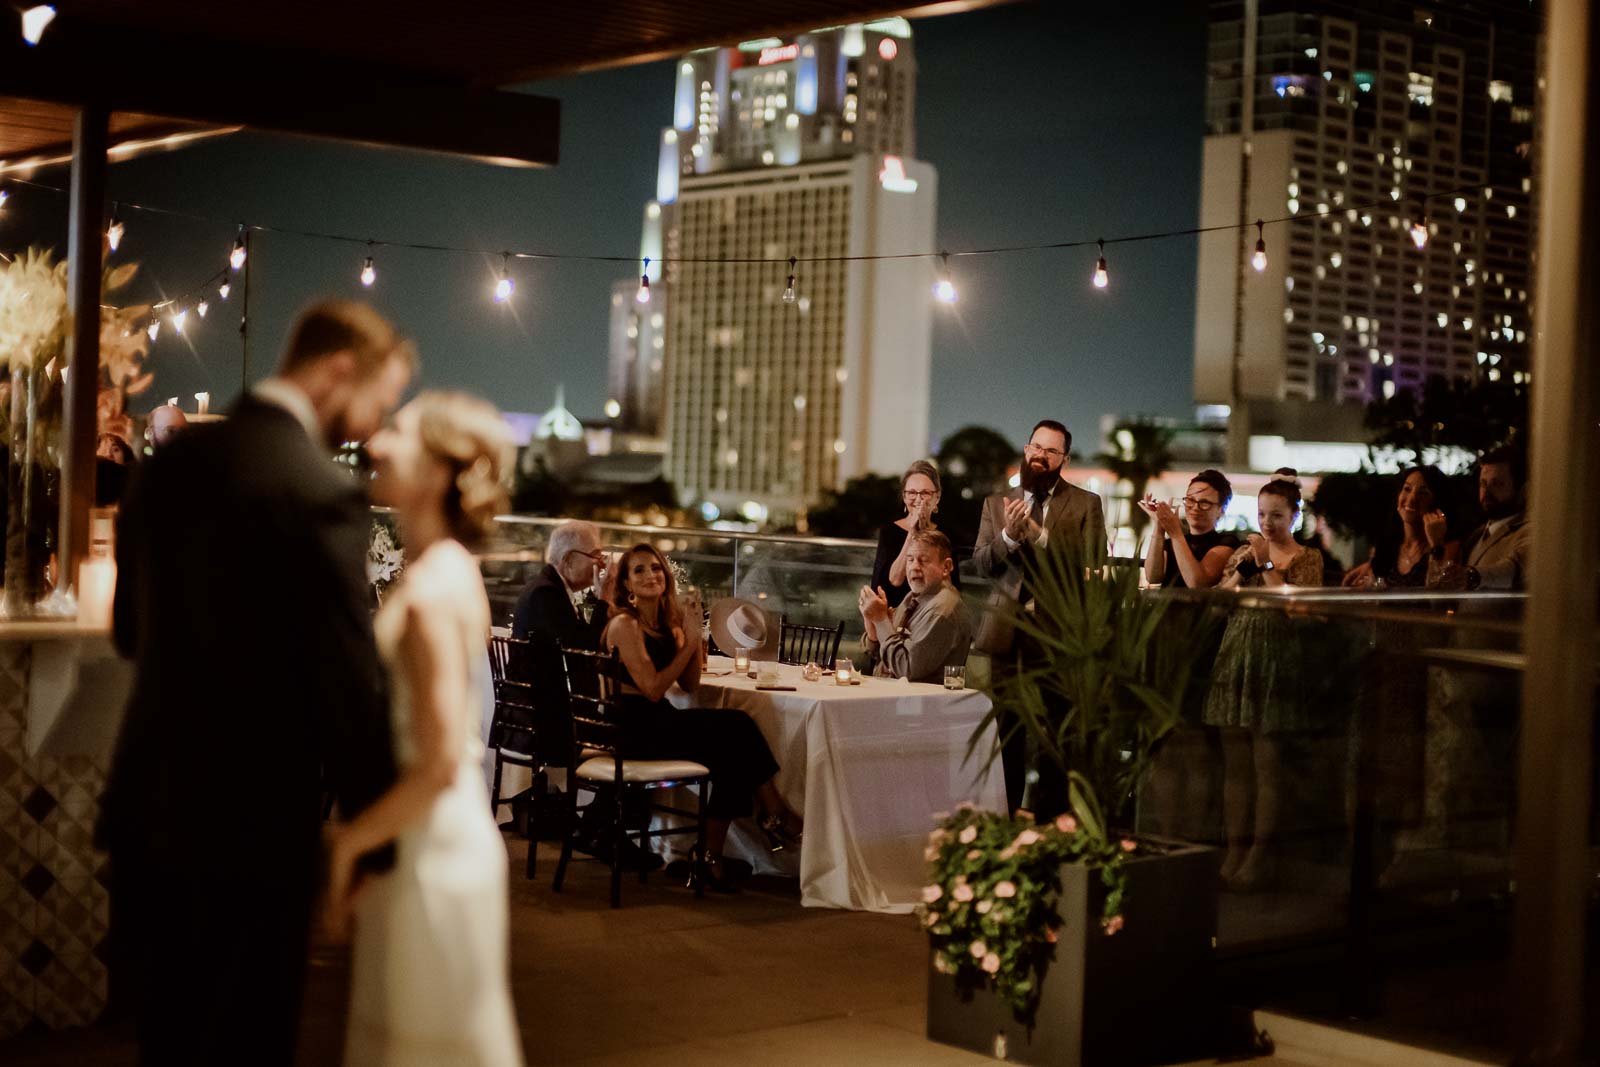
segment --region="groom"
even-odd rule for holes
[[[136,660],[137,675],[102,804],[100,837],[112,856],[113,995],[135,1011],[143,1063],[289,1063],[293,1059],[310,926],[321,860],[321,796],[325,780],[347,816],[375,798],[394,777],[380,664],[373,641],[364,563],[370,527],[363,491],[329,459],[336,445],[368,438],[395,406],[416,369],[414,349],[385,319],[365,305],[330,300],[307,309],[296,324],[276,376],[258,384],[222,423],[194,427],[155,454],[132,487],[120,520],[114,635],[119,650]]]

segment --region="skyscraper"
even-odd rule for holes
[[[640,259],[650,282],[648,302],[639,303],[638,280],[615,289],[610,386],[626,430],[660,429],[667,441],[667,474],[686,500],[707,500],[726,510],[752,503],[779,513],[796,513],[856,473],[898,470],[927,452],[932,266],[923,259],[876,261],[854,258],[927,253],[934,248],[936,173],[913,158],[915,63],[908,23],[896,18],[691,53],[677,63],[672,127],[662,134],[656,198],[647,205]]]
[[[1533,235],[1531,196],[1537,24],[1530,5],[1509,0],[1395,6],[1378,0],[1321,3],[1316,0],[1221,0],[1212,4],[1200,225],[1291,218],[1265,228],[1266,265],[1259,270],[1247,262],[1259,237],[1255,228],[1200,237],[1195,353],[1195,400],[1200,405],[1231,405],[1230,459],[1241,463],[1246,436],[1261,434],[1334,441],[1360,433],[1360,405],[1436,377],[1526,380]],[[1260,7],[1255,40],[1246,42],[1245,10]],[[1250,47],[1254,49],[1251,99],[1242,95]],[[1249,156],[1241,142],[1249,115]]]

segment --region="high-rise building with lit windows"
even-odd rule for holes
[[[613,290],[610,390],[623,429],[663,433],[667,446],[666,473],[686,500],[708,501],[724,511],[796,513],[857,473],[898,470],[927,453],[933,264],[921,259],[878,261],[857,258],[925,253],[935,248],[936,173],[914,153],[915,62],[909,24],[895,18],[690,53],[677,64],[672,127],[662,132],[655,199],[647,205],[640,264],[651,280],[650,301],[637,302],[638,278]],[[790,257],[796,257],[794,300],[785,300]]]
[[[1266,267],[1258,271],[1250,263],[1258,231],[1208,233],[1200,238],[1195,351],[1195,402],[1231,406],[1230,459],[1243,463],[1247,437],[1335,440],[1360,434],[1359,405],[1421,384],[1431,376],[1524,380],[1527,374],[1534,220],[1531,216],[1537,24],[1531,5],[1513,0],[1419,4],[1258,0],[1254,72],[1246,76],[1245,2],[1222,0],[1212,3],[1200,226],[1289,218],[1265,227]],[[1246,84],[1253,94],[1248,158],[1242,150]]]

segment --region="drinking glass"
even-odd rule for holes
[[[750,649],[741,646],[735,648],[733,659],[733,669],[736,674],[744,674],[748,672],[750,667]]]
[[[961,690],[965,688],[964,675],[964,664],[944,667],[944,685],[947,690]]]

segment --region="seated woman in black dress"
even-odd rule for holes
[[[801,818],[787,808],[772,780],[779,767],[754,721],[742,711],[727,709],[678,709],[664,698],[674,684],[691,694],[698,684],[701,670],[699,625],[686,625],[676,595],[672,573],[664,556],[650,544],[638,544],[626,552],[618,565],[609,623],[602,638],[603,647],[617,650],[627,677],[624,686],[624,757],[638,759],[686,759],[703,764],[712,772],[709,794],[705,799],[707,884],[714,889],[729,889],[721,858],[731,820],[749,816],[757,799],[764,810],[762,828],[782,839],[797,840],[802,830]]]
[[[919,530],[937,530],[932,517],[937,510],[941,492],[938,468],[929,460],[918,460],[909,466],[902,479],[902,498],[906,511],[904,517],[881,527],[870,587],[883,592],[891,610],[897,607],[909,592],[905,569],[910,533]],[[959,558],[949,580],[956,588],[960,589]]]
[[[1232,497],[1231,484],[1221,472],[1209,468],[1196,474],[1187,487],[1183,502],[1188,528],[1186,532],[1175,511],[1167,504],[1147,496],[1138,506],[1156,521],[1145,559],[1144,568],[1148,584],[1164,587],[1209,588],[1218,584],[1229,559],[1242,542],[1234,533],[1216,530],[1216,526]]]

